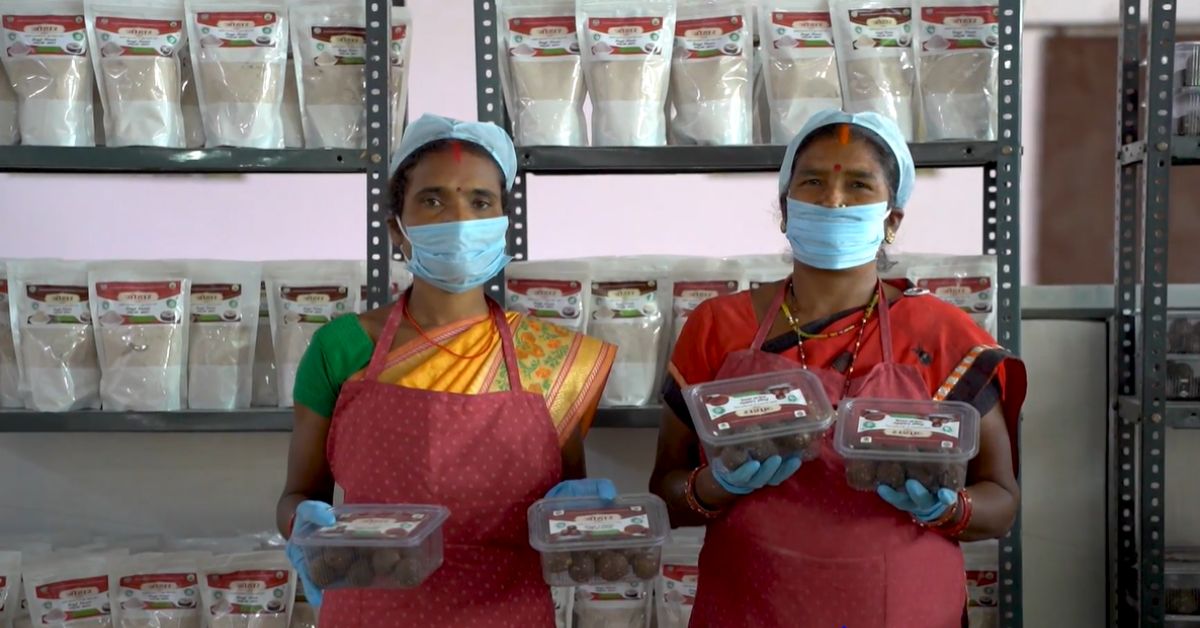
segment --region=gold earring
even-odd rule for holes
[[[895,243],[896,238],[896,232],[888,227],[885,232],[885,242],[890,245]]]

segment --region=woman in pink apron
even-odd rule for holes
[[[876,114],[817,113],[790,145],[780,177],[781,206],[787,207],[783,226],[793,250],[794,272],[787,280],[748,292],[706,301],[690,316],[672,357],[652,490],[668,501],[674,525],[708,525],[708,531],[699,566],[699,587],[691,622],[692,627],[821,628],[950,628],[962,625],[966,588],[963,560],[957,541],[1003,537],[1019,507],[1014,434],[1026,387],[1024,367],[959,309],[903,282],[880,282],[875,264],[881,243],[893,241],[915,181],[914,165],[906,143],[895,123]],[[688,385],[799,367],[815,372],[834,404],[846,397],[959,400],[973,404],[983,416],[980,453],[969,465],[967,488],[957,494],[945,488],[932,494],[914,481],[899,492],[883,486],[877,494],[848,487],[843,460],[832,449],[832,429],[815,461],[773,458],[720,472],[704,460],[680,389]]]
[[[403,591],[337,590],[322,594],[309,576],[302,551],[290,544],[288,550],[310,602],[321,607],[322,628],[372,628],[440,626],[554,627],[554,609],[537,554],[528,544],[526,510],[535,500],[548,495],[615,495],[610,481],[574,479],[586,476],[582,444],[616,353],[613,346],[529,317],[504,312],[484,294],[484,286],[511,260],[505,253],[508,223],[503,202],[516,177],[516,155],[507,133],[494,125],[425,116],[410,125],[393,161],[394,218],[389,229],[406,254],[415,283],[395,304],[358,316],[341,316],[318,330],[298,369],[294,391],[296,414],[286,487],[276,510],[280,529],[286,535],[301,523],[334,524],[330,503],[335,483],[343,489],[346,503],[441,504],[451,511],[444,529],[444,564],[417,589]]]

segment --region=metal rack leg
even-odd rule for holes
[[[391,213],[387,190],[390,149],[390,126],[389,86],[391,22],[391,0],[366,0],[367,63],[365,67],[366,78],[367,164],[367,305],[369,310],[381,307],[389,301],[389,264],[391,256],[391,246],[386,222]]]
[[[984,167],[983,175],[983,232],[982,249],[985,255],[997,255],[997,235],[999,204],[999,193],[998,164],[992,163]]]

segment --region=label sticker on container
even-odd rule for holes
[[[677,565],[663,564],[662,569],[663,586],[665,590],[664,595],[668,603],[687,606],[695,605],[695,600],[699,576],[699,566]]]
[[[196,609],[199,603],[198,577],[196,573],[171,573],[169,574],[149,574],[125,576],[120,579],[118,595],[122,609],[151,611],[155,610]]]
[[[561,509],[552,511],[548,520],[550,542],[575,542],[591,540],[617,540],[642,538],[650,536],[649,517],[642,506],[631,506],[623,508],[566,511]]]
[[[647,583],[638,581],[628,583],[612,584],[582,585],[578,587],[577,597],[595,602],[603,602],[608,601],[613,602],[620,601],[627,602],[646,599],[649,594]]]
[[[350,300],[350,292],[346,286],[311,286],[297,287],[284,285],[279,287],[282,305],[285,315],[283,324],[308,323],[325,324],[339,316],[351,313]]]
[[[404,63],[404,52],[408,37],[408,27],[405,23],[392,26],[390,59],[391,65],[397,67],[403,67]]]
[[[286,612],[289,602],[286,598],[289,573],[285,571],[263,570],[249,570],[218,574],[208,574],[206,580],[216,602],[212,611],[213,616],[226,615],[253,615],[267,613],[275,614]]]
[[[134,18],[98,16],[95,20],[96,35],[100,48],[99,52],[102,57],[131,56],[149,56],[172,57],[179,48],[183,39],[183,23],[179,21],[138,19]]]
[[[633,59],[653,55],[658,55],[663,52],[664,20],[660,17],[622,17],[618,18],[592,18],[587,21],[592,55],[599,60]]]
[[[674,297],[672,305],[676,319],[686,319],[700,304],[709,299],[736,293],[738,288],[738,281],[700,281],[690,282],[682,281],[674,284]]]
[[[900,446],[923,445],[949,450],[959,447],[961,423],[959,419],[946,415],[917,415],[866,410],[859,418],[857,430],[858,442],[864,445]]]
[[[232,48],[263,47],[275,47],[279,36],[279,17],[275,12],[231,12],[199,13],[196,18],[201,46],[205,48],[227,47]]]
[[[11,58],[17,57],[53,55],[82,56],[87,52],[86,22],[83,15],[3,15],[3,42],[7,56]]]
[[[576,320],[580,318],[583,295],[583,286],[580,282],[572,281],[510,279],[507,283],[509,309],[520,312],[535,318],[566,320]]]
[[[542,17],[523,17],[509,19],[508,49],[510,57],[527,58],[556,57],[581,54],[577,34],[576,20],[573,16]]]
[[[993,309],[994,286],[990,277],[942,278],[929,278],[919,279],[916,283],[917,287],[928,291],[938,298],[959,308],[969,314],[990,313]]]
[[[657,301],[657,282],[653,281],[643,282],[597,282],[592,284],[593,311],[592,319],[633,318],[653,317],[659,313]]]
[[[708,394],[703,400],[715,433],[719,435],[733,429],[790,419],[799,419],[807,417],[807,401],[802,391],[790,385],[785,384],[760,390],[731,394]]]
[[[774,49],[784,54],[810,48],[834,48],[832,19],[829,12],[773,12],[771,16],[772,28],[771,36]]]
[[[242,287],[238,284],[201,284],[192,286],[191,295],[191,315],[193,323],[221,323],[240,322],[242,318],[240,307],[240,301],[242,294]]]
[[[311,538],[330,539],[402,539],[410,536],[419,528],[431,520],[426,513],[399,513],[389,511],[385,512],[339,514],[337,524],[317,530]]]
[[[921,34],[922,50],[929,52],[950,51],[954,50],[996,48],[998,44],[998,7],[974,6],[962,7],[926,7],[921,10]]]
[[[86,286],[73,286],[39,285],[26,285],[26,311],[22,313],[24,317],[24,323],[32,326],[58,324],[75,325],[92,323],[89,307],[89,294]]]
[[[66,581],[37,586],[35,590],[36,599],[33,603],[37,604],[44,622],[50,624],[63,624],[76,620],[108,617],[111,613],[109,594],[109,581],[107,575]]]
[[[99,324],[106,327],[126,325],[168,324],[178,324],[182,319],[183,313],[181,299],[183,282],[177,279],[152,282],[101,282],[96,284],[96,295],[99,301]]]
[[[339,65],[365,65],[366,53],[366,30],[362,27],[334,27],[314,26],[310,31],[318,54],[313,60],[313,64],[320,67]]]
[[[907,8],[890,8],[892,9],[849,10],[849,20],[852,25],[854,34],[853,49],[858,50],[877,48],[907,48],[911,43],[912,18],[911,9]]]
[[[703,59],[724,56],[738,56],[742,54],[743,46],[750,40],[745,21],[741,15],[726,16],[677,21],[676,32],[677,58],[688,59]]]

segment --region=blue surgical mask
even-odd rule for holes
[[[400,227],[411,246],[411,254],[408,266],[413,275],[447,292],[461,293],[482,285],[500,273],[513,258],[505,254],[509,218],[502,216],[495,218],[440,223],[418,226]]]
[[[875,204],[836,208],[825,207],[788,198],[786,234],[792,248],[794,258],[804,264],[815,268],[827,270],[843,270],[860,266],[875,260],[885,235],[885,220],[889,213],[889,204],[885,202]]]

